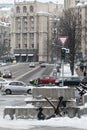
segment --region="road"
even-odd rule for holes
[[[53,69],[53,65],[47,65],[47,67],[43,68],[40,67],[40,65],[38,65],[34,68],[29,68],[29,63],[18,63],[16,64],[10,65],[2,67],[0,68],[3,69],[8,69],[12,72],[12,76],[13,75],[11,80],[19,80],[25,82],[28,86],[29,84],[29,80],[31,80],[33,78],[41,77],[43,75],[50,75],[50,73],[51,73]]]
[[[35,75],[35,77],[39,75],[41,76],[41,75],[45,74],[46,71],[47,73],[46,68],[42,68],[44,69],[38,67],[37,65],[37,69],[38,68],[36,72],[36,68],[34,72],[33,70],[34,70],[33,68],[29,68],[28,63],[24,63],[20,64],[19,63],[15,65],[6,66],[2,68],[9,69],[12,71],[13,75],[12,81],[13,80],[17,79],[19,80],[26,81],[24,82],[28,83],[29,79],[30,78],[34,77]],[[29,95],[1,95],[0,93],[0,115],[1,113],[3,116],[3,111],[5,106],[12,105],[25,105],[24,99],[27,97],[31,96]],[[81,130],[83,129],[68,128],[63,127],[65,128],[52,127],[43,126],[45,127],[43,127],[37,126],[39,127],[36,127],[28,129],[29,130]],[[0,128],[0,130],[14,130],[14,128],[10,129],[6,128]],[[52,66],[50,71],[51,73],[52,68]]]

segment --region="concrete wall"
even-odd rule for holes
[[[63,87],[56,87],[52,86],[54,87],[43,87],[35,88],[33,89],[33,93],[32,94],[33,98],[38,98],[40,96],[44,97],[42,98],[46,97],[54,99],[58,99],[58,97],[63,96],[64,98],[64,100],[69,100],[67,99],[75,98],[75,90],[76,89],[72,88],[67,87],[69,88]]]

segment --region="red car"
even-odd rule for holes
[[[34,84],[34,81],[37,80],[38,82],[36,83],[41,84],[55,84],[56,79],[54,77],[46,76],[41,77],[43,78],[38,78],[30,81],[31,84]]]

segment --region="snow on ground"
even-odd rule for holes
[[[71,73],[70,69],[70,65],[69,64],[65,64],[67,65],[64,65],[64,77],[72,76]],[[78,76],[76,73],[75,69],[74,72],[74,76]],[[62,69],[61,72],[60,76],[62,76]]]
[[[87,116],[83,116],[80,118],[75,117],[75,118],[64,117],[60,117],[52,118],[48,120],[40,120],[40,121],[36,119],[19,119],[9,120],[11,119],[7,116],[4,120],[1,115],[0,120],[0,127],[8,128],[11,129],[9,128],[18,129],[16,130],[21,129],[26,129],[30,130],[29,129],[34,127],[37,126],[42,126],[57,127],[71,127],[76,128],[87,129]]]
[[[3,119],[3,115],[1,113],[0,115],[0,127],[8,128],[17,129],[17,130],[20,129],[28,129],[28,130],[36,126],[48,126],[52,127],[50,126],[55,127],[70,127],[82,129],[87,129],[87,115],[83,116],[81,116],[81,118],[76,117],[74,118],[64,117],[60,117],[52,118],[48,120],[40,120],[40,121],[36,119],[15,119],[14,117],[14,121],[13,119],[12,121],[8,115],[4,118],[6,119]],[[67,66],[64,66],[64,71],[65,69],[64,74],[65,72],[69,75],[71,74],[70,71],[69,66],[65,65]],[[86,103],[85,106],[80,106],[82,107],[86,107],[87,105]]]

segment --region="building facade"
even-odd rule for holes
[[[66,9],[71,8],[75,6],[75,0],[64,0],[64,9]]]
[[[82,3],[87,2],[87,0],[64,0],[64,8],[66,9],[75,7],[78,3]]]
[[[7,4],[9,3],[5,4],[1,4],[0,2],[0,21],[7,23],[11,23],[11,13],[12,15],[13,4]]]
[[[75,4],[72,4],[71,3],[70,7],[69,7],[70,2],[68,5],[68,0],[66,0],[64,1],[67,6],[63,7],[66,9],[70,8],[71,7],[72,8],[73,8],[78,12],[78,16],[79,20],[78,22],[79,22],[81,26],[79,27],[81,30],[80,29],[81,33],[81,37],[80,35],[81,40],[79,44],[79,46],[82,46],[79,48],[82,48],[76,51],[80,54],[82,54],[83,59],[87,59],[87,0],[82,0],[76,1],[76,4],[74,0],[70,0],[73,1],[74,1],[74,2],[71,2]],[[77,3],[78,1],[80,3]]]
[[[5,23],[0,21],[0,60],[6,60],[5,56],[6,57],[7,57],[6,54],[7,56],[10,50],[10,24]]]
[[[23,1],[25,2],[16,2],[14,6],[14,9],[12,19],[11,36],[11,47],[13,48],[10,50],[14,53],[17,60],[18,61],[30,61],[28,62],[35,61],[48,61],[48,58],[50,61],[49,50],[49,46],[48,48],[49,43],[49,39],[51,38],[50,18],[51,17],[55,14],[55,12],[57,5],[51,2],[47,3],[43,3],[35,1],[29,2]]]
[[[83,58],[86,59],[87,59],[87,4],[82,4],[84,5],[77,7],[79,11],[80,10],[79,14],[81,21],[81,26],[82,30],[81,35],[81,51],[83,55]]]

